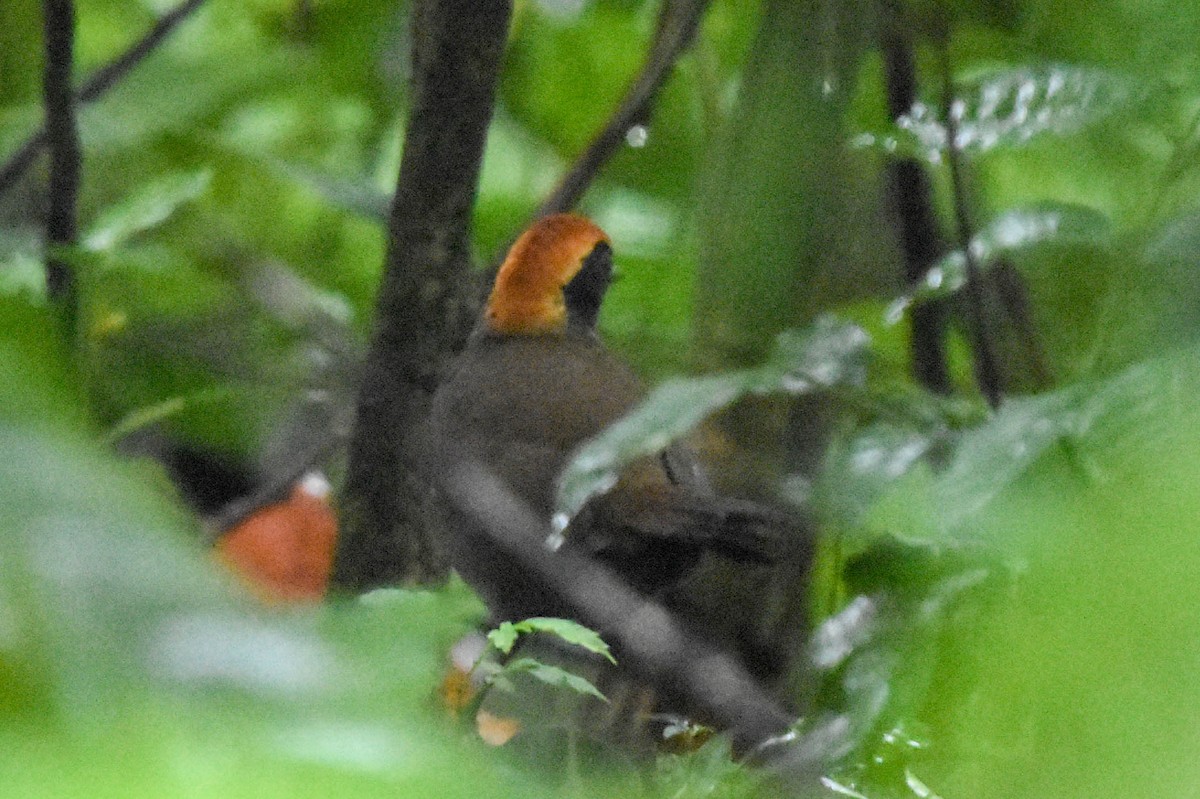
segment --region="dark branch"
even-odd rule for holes
[[[963,170],[963,157],[958,145],[958,127],[954,107],[955,97],[948,48],[943,41],[940,48],[944,83],[943,108],[947,141],[946,152],[952,187],[958,242],[966,260],[966,294],[973,351],[975,376],[981,392],[991,408],[998,408],[1002,399],[1002,380],[988,327],[982,269],[971,246],[973,232]]]
[[[514,496],[500,479],[474,459],[445,451],[429,454],[431,479],[449,503],[521,566],[520,576],[540,595],[553,596],[570,617],[601,632],[617,651],[620,662],[637,676],[668,694],[679,695],[732,734],[739,749],[745,751],[784,734],[795,719],[776,703],[734,657],[688,632],[664,607],[639,595],[608,568],[568,546],[553,552],[544,545],[551,530]],[[803,766],[815,773],[816,762],[808,761]]]
[[[6,191],[30,168],[41,152],[47,141],[45,128],[41,127],[27,139],[0,168],[0,195]]]
[[[413,7],[413,92],[402,161],[388,228],[389,241],[385,269],[377,304],[375,335],[367,358],[350,446],[348,472],[342,503],[342,524],[332,582],[339,587],[357,589],[395,582],[425,582],[441,577],[447,571],[433,546],[421,515],[426,493],[419,480],[401,467],[404,438],[423,418],[447,353],[460,343],[474,315],[469,277],[470,255],[469,225],[511,10],[510,0],[418,0]]]
[[[1033,317],[1028,288],[1021,274],[1010,260],[1001,256],[991,267],[988,272],[991,284],[998,295],[1003,310],[1022,346],[1033,387],[1037,390],[1045,390],[1053,384],[1053,377],[1047,361]]]
[[[598,172],[619,150],[626,140],[627,132],[636,125],[648,122],[654,100],[669,77],[676,62],[693,40],[709,0],[663,0],[655,36],[644,65],[608,121],[538,210],[537,217],[569,210],[575,207]]]
[[[92,75],[79,90],[78,100],[82,103],[90,103],[100,98],[152,52],[179,24],[201,6],[205,0],[185,0],[160,18],[150,30],[127,50]],[[47,129],[43,127],[34,133],[0,168],[0,193],[6,191],[32,164],[47,141]]]
[[[945,249],[933,206],[931,181],[923,166],[914,157],[892,161],[887,167],[887,181],[895,203],[900,226],[900,243],[904,261],[906,284],[912,285],[924,279],[927,271]],[[948,303],[939,300],[916,305],[910,312],[912,334],[910,348],[914,375],[920,384],[937,394],[949,394],[951,385],[945,342],[949,313]],[[885,30],[882,44],[889,115],[894,121],[909,112],[917,98],[917,78],[912,47],[899,18],[894,16]]]
[[[73,335],[77,309],[75,276],[72,267],[53,252],[56,246],[75,244],[77,237],[77,204],[81,167],[80,143],[75,114],[75,100],[71,80],[73,65],[74,25],[74,8],[72,0],[44,0],[44,41],[45,57],[43,87],[45,112],[45,127],[50,156],[49,189],[49,204],[46,228],[46,281],[48,298],[58,305],[65,320],[68,334]]]

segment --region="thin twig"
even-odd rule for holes
[[[103,95],[155,50],[158,45],[183,21],[202,5],[206,0],[186,0],[162,16],[141,39],[134,43],[130,48],[93,74],[84,84],[80,91],[80,102],[91,102]]]
[[[911,286],[921,281],[944,247],[933,206],[931,181],[923,166],[914,158],[902,158],[888,163],[887,174],[899,221],[901,250],[904,258],[905,282]],[[949,394],[951,385],[945,341],[949,312],[947,302],[936,300],[916,305],[910,311],[911,331],[910,349],[913,373],[919,383],[931,391],[940,394]],[[889,115],[895,121],[910,111],[917,98],[917,77],[911,41],[905,33],[897,10],[893,10],[892,24],[884,31],[882,44]]]
[[[655,98],[672,73],[674,65],[693,40],[710,0],[663,0],[655,36],[642,69],[631,84],[622,100],[604,126],[538,209],[536,217],[573,209],[599,171],[620,149],[625,142],[627,133],[634,126],[648,121]]]
[[[203,4],[205,0],[186,0],[162,16],[142,37],[125,51],[93,74],[81,87],[77,98],[80,103],[91,103],[105,94],[151,53],[177,26]],[[0,193],[6,192],[32,164],[47,141],[47,129],[43,126],[33,133],[0,168]]]
[[[39,127],[9,158],[0,168],[0,194],[2,194],[14,184],[32,165],[41,152],[47,141],[45,127]]]
[[[77,205],[81,168],[81,152],[75,113],[75,99],[71,81],[73,58],[75,14],[72,0],[44,0],[44,41],[45,57],[43,87],[47,141],[50,157],[48,212],[46,227],[46,276],[47,296],[60,308],[69,338],[73,337],[77,311],[75,274],[70,265],[53,252],[56,246],[74,244],[77,239]]]
[[[996,410],[1002,401],[1002,381],[987,322],[982,269],[972,248],[972,229],[961,152],[959,148],[954,88],[948,48],[943,41],[940,48],[944,82],[943,105],[947,141],[946,150],[953,195],[958,241],[966,260],[966,292],[973,350],[975,359],[975,376],[981,392],[990,407]]]

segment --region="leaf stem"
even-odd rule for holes
[[[955,94],[948,44],[945,39],[940,43],[943,77],[943,111],[945,119],[947,160],[953,195],[953,201],[958,241],[966,260],[966,294],[972,343],[975,359],[975,376],[982,395],[993,410],[1000,406],[1002,399],[1002,382],[987,323],[982,270],[971,244],[973,235],[964,172],[963,156],[958,145],[957,101]]]

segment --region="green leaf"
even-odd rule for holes
[[[69,349],[63,341],[59,321],[53,310],[40,301],[0,295],[0,424],[38,428],[54,425],[77,429],[87,429],[88,413],[83,384]]]
[[[209,187],[212,176],[211,170],[206,169],[195,172],[170,174],[159,178],[141,187],[122,201],[106,207],[84,236],[82,243],[84,249],[94,252],[109,251],[121,246],[139,234],[155,228],[167,220],[182,207],[203,195]]]
[[[33,302],[42,303],[45,299],[45,265],[42,258],[35,256],[31,250],[14,252],[0,260],[0,296],[21,298]]]
[[[1079,383],[1052,393],[1009,400],[985,423],[962,435],[947,466],[934,475],[919,469],[890,486],[870,515],[872,527],[894,530],[894,520],[902,520],[900,527],[919,526],[922,535],[944,543],[974,538],[964,533],[970,520],[979,518],[997,499],[1026,482],[1039,465],[1049,459],[1058,461],[1084,484],[1105,483],[1108,478],[1085,442],[1104,438],[1102,431],[1124,427],[1121,438],[1136,435],[1128,426],[1142,419],[1142,433],[1160,432],[1168,422],[1163,415],[1178,402],[1179,382],[1188,379],[1188,349],[1135,365],[1110,378]],[[995,542],[1015,552],[1018,539]],[[925,523],[916,521],[924,514]]]
[[[588,680],[559,667],[548,665],[531,658],[518,658],[504,666],[494,679],[502,677],[507,674],[525,673],[548,685],[565,688],[582,695],[592,696],[607,703],[608,699]]]
[[[805,328],[785,330],[777,336],[774,350],[764,364],[748,373],[747,389],[755,393],[767,393],[779,391],[797,395],[833,387],[840,384],[856,384],[864,378],[869,337],[861,328],[826,314]]]
[[[280,175],[313,191],[332,206],[381,224],[387,223],[391,205],[391,197],[367,178],[352,179],[334,175],[306,165],[275,158],[263,158],[265,165]]]
[[[511,652],[519,636],[534,633],[542,633],[554,636],[569,644],[576,645],[601,656],[616,664],[609,647],[596,632],[585,626],[569,619],[542,617],[534,617],[517,622],[503,622],[488,633],[487,637],[490,644],[500,652],[507,654]]]
[[[498,627],[488,632],[487,637],[489,643],[502,653],[506,654],[510,653],[518,638],[521,632],[512,622],[504,621]]]
[[[810,322],[819,310],[886,286],[887,259],[865,259],[849,251],[857,246],[886,252],[885,229],[878,219],[879,189],[850,166],[843,138],[843,117],[854,93],[874,6],[857,0],[829,4],[820,0],[768,0],[764,5],[761,25],[742,73],[736,105],[711,152],[700,196],[700,241],[695,308],[695,337],[707,362],[743,366],[760,360],[779,331]]]
[[[1189,732],[1200,708],[1196,610],[1200,605],[1194,571],[1200,555],[1195,523],[1200,514],[1195,487],[1200,468],[1198,348],[1193,345],[1135,365],[1110,380],[1081,384],[1070,395],[1056,394],[1052,406],[1024,404],[964,440],[965,449],[939,484],[936,476],[931,509],[946,528],[945,540],[983,540],[1020,567],[1004,605],[989,614],[985,624],[956,630],[948,640],[956,654],[943,660],[972,666],[948,669],[928,696],[946,711],[934,728],[936,771],[945,779],[962,764],[963,752],[979,772],[963,781],[953,780],[954,793],[999,799],[1016,795],[1072,795],[1172,796],[1187,792],[1198,776]],[[1017,791],[990,775],[1027,774]],[[1053,446],[1055,429],[1070,432],[1071,449]]]
[[[823,316],[807,329],[785,331],[778,336],[776,346],[769,358],[757,368],[695,378],[677,378],[664,382],[630,412],[595,437],[581,445],[558,479],[557,520],[570,519],[592,498],[615,485],[620,470],[639,457],[655,455],[699,424],[704,418],[749,393],[785,392],[803,394],[862,379],[868,337],[860,327]]]
[[[684,435],[711,413],[731,403],[746,390],[746,377],[741,372],[700,378],[677,378],[664,382],[628,414],[579,448],[559,478],[558,511],[568,519],[576,514],[590,498],[614,486],[620,469],[637,458],[660,452],[674,440]]]
[[[155,404],[133,410],[112,426],[105,436],[106,441],[113,443],[132,433],[163,421],[179,414],[192,406],[227,399],[234,393],[230,387],[219,387],[200,391],[184,396],[176,396]]]
[[[817,495],[818,503],[827,518],[848,526],[858,524],[890,486],[924,458],[934,444],[934,437],[929,433],[888,423],[880,423],[861,430],[846,438],[837,438],[831,443],[820,478]]]
[[[1016,68],[1006,69],[956,84],[956,100],[951,108],[957,127],[956,149],[961,152],[984,153],[995,149],[1020,147],[1045,134],[1061,136],[1070,135],[1130,107],[1143,93],[1131,78],[1113,71],[1096,68],[1058,64],[1037,68]],[[857,146],[876,147],[889,154],[922,158],[932,164],[943,164],[948,152],[948,133],[940,110],[918,101],[886,135],[864,134],[854,141]]]
[[[1111,224],[1104,215],[1090,208],[1069,204],[1045,203],[1036,206],[1014,209],[998,215],[982,230],[972,238],[968,246],[977,263],[985,270],[1000,257],[1042,244],[1103,247],[1111,242]],[[963,250],[958,249],[949,253],[934,264],[914,290],[896,301],[887,312],[889,320],[898,321],[903,311],[913,304],[951,296],[965,285],[967,277],[967,256]]]
[[[579,646],[589,651],[602,656],[612,663],[616,663],[606,642],[593,630],[572,620],[559,618],[533,617],[518,622],[515,626],[521,633],[532,633],[537,632],[551,634],[570,644]]]

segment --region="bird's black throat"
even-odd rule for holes
[[[584,260],[579,272],[575,276],[564,288],[564,295],[568,316],[569,327],[590,331],[595,329],[599,312],[605,293],[613,278],[613,266],[612,249],[608,243],[600,241]]]

